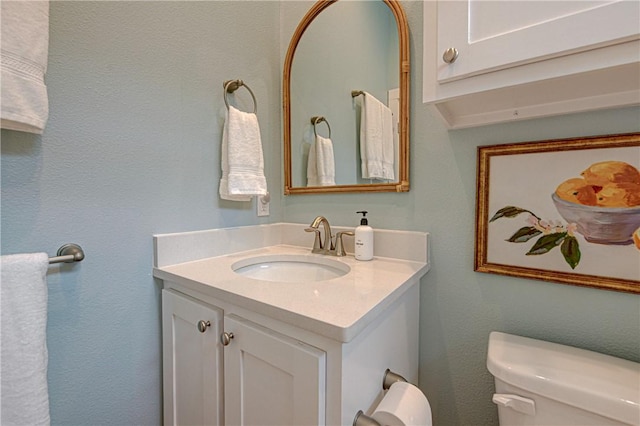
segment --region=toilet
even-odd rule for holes
[[[640,425],[640,364],[606,355],[563,345],[493,331],[489,338],[487,368],[495,378],[495,391],[493,402],[498,406],[499,422],[501,426],[573,425],[577,426]]]

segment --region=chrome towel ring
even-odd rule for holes
[[[244,86],[248,90],[251,95],[254,104],[254,108],[253,113],[256,114],[257,112],[257,102],[254,94],[250,88],[243,81],[238,79],[239,80],[228,80],[223,83],[224,91],[225,91],[224,96],[225,105],[229,110],[228,94],[236,91],[239,87]]]
[[[331,129],[329,124],[325,117],[321,116],[313,116],[315,117],[311,117],[311,123],[313,126],[314,131],[314,135],[317,137],[318,136],[317,132],[316,125],[322,122],[325,122],[327,126],[329,131],[329,135],[328,138],[331,138]]]

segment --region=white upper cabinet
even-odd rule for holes
[[[423,99],[434,106],[449,127],[458,128],[528,118],[636,104],[640,103],[640,2],[636,0],[607,1],[507,1],[462,0],[458,1],[424,1],[424,71]]]
[[[445,1],[438,4],[438,22],[445,25],[438,25],[438,50],[443,53],[449,48],[456,48],[460,56],[450,65],[441,60],[438,72],[438,81],[444,81],[474,75],[586,50],[598,46],[602,47],[630,40],[636,37],[640,23],[640,1],[485,1],[471,0],[467,1]]]

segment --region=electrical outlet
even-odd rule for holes
[[[270,213],[269,209],[270,205],[270,195],[268,192],[267,194],[263,196],[259,196],[256,198],[256,202],[257,216],[260,217],[265,216],[269,216]]]

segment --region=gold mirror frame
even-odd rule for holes
[[[398,30],[399,50],[399,88],[400,92],[399,113],[399,180],[391,183],[361,184],[303,187],[292,187],[292,181],[291,134],[290,75],[296,48],[303,34],[308,27],[318,14],[338,0],[319,0],[311,8],[302,19],[293,35],[285,58],[283,76],[283,91],[284,174],[285,178],[284,189],[284,195],[318,193],[349,193],[372,192],[409,192],[409,76],[410,72],[408,23],[403,8],[397,0],[382,0],[391,10],[395,18]]]

